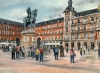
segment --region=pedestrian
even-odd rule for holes
[[[86,47],[84,47],[84,55],[86,51]]]
[[[34,58],[36,57],[35,50],[36,52],[36,47],[34,45]]]
[[[66,47],[66,51],[68,54],[68,50],[69,50],[67,45]]]
[[[70,63],[74,63],[74,52],[73,47],[70,51]]]
[[[36,61],[38,61],[39,53],[39,49],[37,47],[36,52]]]
[[[34,56],[34,52],[35,50],[33,45],[32,48],[31,53],[32,57],[31,55],[32,59]]]
[[[25,57],[25,49],[23,45],[22,50],[22,57]]]
[[[90,49],[88,45],[88,52],[89,54],[89,49]]]
[[[11,51],[12,57],[10,58],[15,59],[15,47],[14,45]]]
[[[82,57],[82,47],[80,50],[80,54]]]
[[[20,50],[19,55],[22,56],[22,47],[20,45]]]
[[[31,59],[33,55],[32,51],[32,47],[30,47]]]
[[[59,46],[60,52],[60,57],[63,57],[64,55],[64,49],[62,45]]]
[[[44,51],[42,47],[41,46],[39,50],[40,52],[40,62],[43,62],[43,53]]]
[[[19,58],[20,46],[18,44],[16,47],[16,58]]]
[[[31,51],[29,46],[28,51],[28,57],[32,56],[31,55]]]
[[[55,54],[55,60],[58,60],[58,57],[59,49],[57,45],[54,50]]]
[[[55,55],[55,46],[53,46],[53,47],[54,57]]]

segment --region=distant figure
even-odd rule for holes
[[[44,51],[42,47],[41,46],[39,50],[40,52],[40,62],[43,62],[43,53]]]
[[[54,57],[55,55],[55,46],[53,46],[53,47]]]
[[[74,63],[74,50],[72,48],[70,51],[70,63]]]
[[[84,47],[84,55],[86,51],[86,47]]]
[[[36,52],[36,61],[38,61],[39,53],[39,49],[37,47]]]
[[[25,57],[25,49],[23,45],[22,50],[22,57]]]
[[[32,58],[35,57],[35,47],[33,46],[31,51],[32,57],[31,55]]]
[[[89,49],[90,49],[88,45],[88,49],[87,47],[88,51],[89,54]]]
[[[58,60],[59,49],[57,45],[54,50],[55,54],[55,60]]]
[[[82,57],[82,47],[80,50],[80,54]]]
[[[68,50],[69,50],[67,45],[66,47],[66,51],[68,54]]]
[[[62,45],[61,44],[59,48],[60,50],[60,57],[64,57],[64,49]]]
[[[11,51],[11,53],[12,57],[10,58],[15,59],[15,47],[14,45]]]
[[[31,50],[29,46],[28,51],[28,57],[32,56],[31,55]]]
[[[18,44],[16,47],[16,58],[19,58],[20,46]]]

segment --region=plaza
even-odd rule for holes
[[[35,58],[27,57],[21,57],[18,59],[12,60],[11,57],[11,53],[9,52],[2,52],[2,50],[0,50],[0,73],[2,72],[5,73],[52,73],[56,72],[61,73],[85,73],[89,72],[87,73],[99,73],[100,71],[100,64],[99,66],[100,62],[99,59],[97,55],[97,52],[91,51],[88,55],[88,52],[86,52],[86,54],[82,56],[80,56],[79,51],[74,51],[77,53],[75,59],[75,63],[73,64],[74,63],[70,63],[70,53],[66,53],[65,51],[65,55],[64,57],[60,57],[59,55],[58,60],[56,60],[55,61],[54,56],[52,49],[51,52],[46,55],[44,53],[44,62],[40,62],[35,60]]]
[[[72,0],[68,0],[66,8],[62,11],[63,16],[62,16],[58,18],[44,21],[40,22],[35,22],[39,19],[36,19],[36,17],[40,17],[38,15],[38,9],[33,9],[30,7],[27,8],[25,14],[23,18],[23,23],[18,22],[9,20],[3,19],[0,18],[0,36],[0,43],[2,43],[0,46],[0,73],[57,73],[100,73],[100,26],[100,4],[96,6],[98,7],[97,8],[88,10],[82,11],[79,12],[75,10],[74,3],[74,1]],[[40,56],[42,60],[43,58],[43,61],[40,61]],[[73,64],[71,60],[73,56]],[[42,21],[42,19],[40,16],[41,19]],[[70,51],[73,50],[72,52]],[[82,51],[82,56],[81,54]],[[68,53],[67,51],[68,49]],[[17,58],[16,56],[17,54]]]

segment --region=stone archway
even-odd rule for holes
[[[19,45],[20,45],[20,39],[18,38],[16,38],[16,44]]]
[[[91,49],[94,49],[94,42],[91,42]]]
[[[41,42],[41,38],[39,36],[37,39],[37,48],[40,48]]]
[[[79,46],[81,46],[79,41],[77,44],[78,51],[79,50],[80,50],[81,47]]]

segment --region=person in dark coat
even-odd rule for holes
[[[14,45],[11,52],[12,56],[12,59],[15,59],[15,47]]]
[[[59,49],[57,45],[54,50],[55,54],[54,53],[55,56],[55,60],[58,60]]]
[[[80,54],[82,57],[82,47],[80,50]]]
[[[60,57],[64,57],[64,49],[62,45],[61,44],[59,48],[60,50]]]

